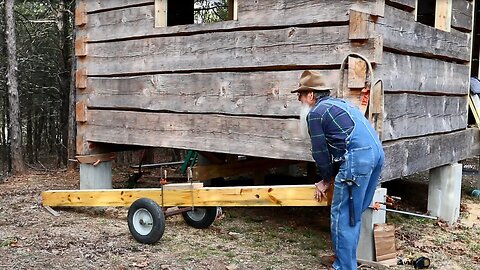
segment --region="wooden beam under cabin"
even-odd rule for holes
[[[222,177],[234,176],[240,174],[266,170],[272,168],[286,166],[294,164],[299,163],[299,161],[286,160],[272,159],[253,159],[253,160],[233,162],[233,163],[222,164],[204,165],[196,166],[192,168],[193,176],[194,180],[203,181],[215,178]]]
[[[123,189],[101,190],[66,190],[48,191],[42,192],[42,204],[45,206],[56,207],[60,206],[65,207],[73,207],[86,206],[90,207],[103,206],[119,206],[128,207],[136,200],[142,198],[149,198],[166,207],[181,206],[223,206],[227,207],[274,206],[328,206],[330,200],[318,202],[314,199],[315,185],[286,185],[284,186],[255,186],[233,187],[218,187],[198,188],[194,187],[190,189],[164,189],[162,201],[162,189]]]

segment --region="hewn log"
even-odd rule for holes
[[[386,4],[397,8],[402,9],[406,11],[412,11],[416,8],[417,2],[417,0],[386,0]]]
[[[301,138],[298,119],[283,119],[252,117],[228,116],[205,114],[188,114],[154,113],[115,111],[108,111],[88,110],[88,130],[86,137],[88,141],[147,146],[166,147],[232,154],[282,159],[304,160],[308,153],[309,141]]]
[[[447,132],[466,128],[467,124],[467,96],[430,96],[411,94],[385,94],[385,119],[383,127],[383,140],[386,141],[400,138]]]
[[[441,31],[426,25],[410,20],[401,18],[404,12],[390,7],[386,7],[385,13],[385,18],[380,18],[377,23],[378,31],[382,34],[385,48],[406,53],[420,55],[432,58],[445,58],[459,60],[463,62],[470,62],[470,35],[456,31],[449,32]]]
[[[201,70],[238,69],[258,69],[262,68],[273,69],[304,66],[312,68],[339,65],[344,57],[351,52],[357,52],[363,54],[373,62],[380,62],[382,53],[382,42],[378,39],[357,42],[348,40],[348,26],[338,26],[334,27],[295,28],[255,31],[247,31],[220,33],[209,33],[191,36],[154,38],[104,43],[88,43],[88,59],[85,63],[88,75],[110,75],[181,71],[182,72]]]
[[[473,7],[474,3],[472,1],[462,0],[453,0],[452,9],[452,13],[451,24],[452,28],[465,32],[470,33],[472,29]]]
[[[375,72],[375,77],[383,79],[385,91],[412,91],[423,93],[438,93],[464,95],[468,93],[469,85],[469,65],[465,64],[460,64],[438,60],[385,52],[383,55],[383,61],[381,65],[377,65]]]
[[[144,5],[153,5],[154,1],[155,0],[100,0],[102,1],[96,0],[80,0],[76,2],[82,2],[84,3],[86,7],[86,11],[89,13],[96,12],[102,12],[114,9],[122,9],[133,6]]]
[[[390,180],[444,165],[456,162],[475,155],[479,154],[479,142],[480,138],[479,130],[475,128],[463,130],[451,133],[402,140],[384,143],[384,146],[386,159],[385,163],[385,167],[382,173],[382,181]]]
[[[278,72],[229,72],[207,73],[172,74],[149,75],[134,77],[110,78],[89,78],[88,83],[91,93],[88,97],[89,106],[100,108],[183,112],[204,113],[215,113],[283,116],[295,116],[299,115],[300,104],[296,95],[289,92],[298,87],[298,81],[302,71],[280,71]],[[338,83],[338,70],[321,70],[327,84],[335,87]]]
[[[178,35],[231,30],[246,28],[259,28],[316,24],[343,24],[348,22],[349,18],[348,11],[352,9],[375,15],[383,15],[384,0],[376,0],[359,1],[351,0],[341,0],[333,2],[326,0],[315,0],[306,2],[299,0],[288,0],[238,1],[238,20],[204,24],[196,24],[154,28],[155,18],[153,0],[151,5],[126,8],[99,13],[89,14],[86,31],[92,41],[96,41],[147,36],[156,35]],[[97,2],[104,8],[111,8],[114,1],[106,3],[98,1],[91,1],[90,10]],[[120,1],[114,6],[121,6],[123,2],[149,2],[137,0],[138,1]]]
[[[274,119],[254,117],[245,117],[210,115],[172,114],[89,110],[88,131],[86,135],[87,140],[95,142],[190,149],[204,151],[283,159],[312,161],[309,140],[301,138],[298,134],[298,119]],[[387,161],[383,179],[390,179],[410,174],[463,159],[471,155],[474,151],[478,152],[476,144],[478,130],[474,131],[469,129],[446,134],[428,136],[389,142],[385,143]]]

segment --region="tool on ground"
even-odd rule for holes
[[[350,226],[355,226],[356,222],[355,221],[355,213],[354,209],[353,192],[353,185],[357,184],[355,182],[355,181],[348,179],[343,179],[340,181],[346,184],[348,188],[349,198],[349,214]]]
[[[424,269],[429,268],[431,262],[429,258],[422,256],[416,259],[406,258],[401,257],[399,259],[398,257],[397,265],[413,265],[415,269]]]
[[[385,195],[385,202],[375,202],[373,206],[369,208],[377,211],[380,210],[384,211],[389,212],[407,215],[423,218],[426,218],[436,220],[439,218],[437,217],[421,214],[410,212],[399,210],[386,208],[382,208],[381,205],[389,206],[393,206],[401,200],[401,197]]]

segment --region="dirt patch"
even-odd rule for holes
[[[61,216],[56,217],[45,211],[40,202],[40,191],[52,189],[78,189],[78,174],[59,173],[34,173],[18,178],[11,178],[0,184],[0,260],[0,269],[99,269],[245,269],[327,269],[320,265],[320,255],[330,254],[329,213],[328,208],[224,208],[222,217],[207,230],[198,230],[188,227],[179,216],[167,219],[166,231],[161,241],[155,245],[138,244],[129,233],[126,220],[127,210],[122,208],[95,208],[57,209]],[[389,215],[389,221],[397,225],[397,247],[406,256],[428,256],[432,259],[433,269],[479,269],[480,237],[479,225],[474,223],[470,227],[462,223],[450,228],[436,222]],[[462,216],[467,220],[477,214],[478,202],[472,199],[466,202]],[[410,265],[392,269],[413,269]],[[115,186],[123,186],[123,182],[117,181]]]

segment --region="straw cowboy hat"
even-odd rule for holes
[[[332,87],[326,86],[325,82],[320,73],[316,71],[307,70],[302,73],[302,74],[300,78],[299,86],[300,87],[290,92],[295,93],[309,91],[329,91],[333,89]]]

